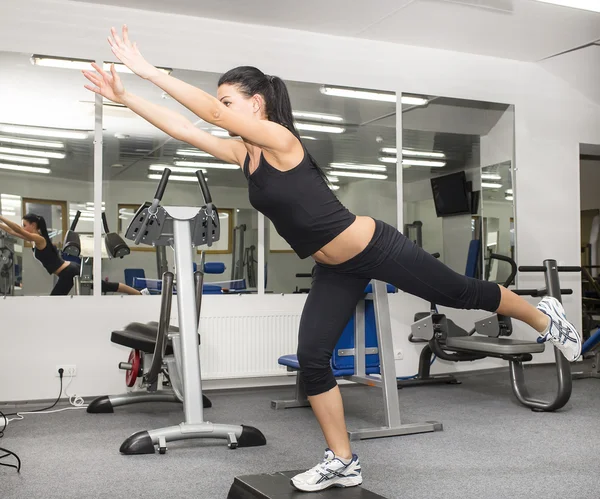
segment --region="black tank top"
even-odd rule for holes
[[[33,248],[34,256],[38,261],[40,261],[49,274],[53,274],[55,272],[61,267],[64,262],[60,257],[55,248],[51,244],[47,243],[44,249],[40,250],[36,247]]]
[[[252,206],[271,220],[278,233],[292,248],[301,259],[306,258],[319,250],[352,224],[356,218],[337,198],[331,190],[310,158],[306,150],[304,150],[304,158],[293,170],[279,171],[268,163],[261,152],[259,164],[255,171],[250,175],[249,170],[250,155],[247,155],[243,169],[249,185],[249,199]]]

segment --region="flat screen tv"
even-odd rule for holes
[[[437,215],[439,217],[467,214],[471,214],[471,202],[468,189],[465,172],[461,171],[456,173],[439,177],[431,178],[431,182],[433,197]]]

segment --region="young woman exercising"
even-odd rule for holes
[[[329,188],[324,174],[304,147],[294,126],[292,110],[286,86],[280,78],[266,75],[254,67],[238,67],[227,72],[219,80],[216,98],[203,91],[158,70],[146,61],[128,35],[127,27],[123,27],[122,38],[112,29],[109,42],[115,56],[137,75],[155,84],[205,121],[225,129],[242,140],[220,139],[199,129],[179,114],[127,92],[113,66],[108,74],[95,64],[95,72],[83,71],[90,83],[86,88],[127,107],[174,138],[188,143],[222,160],[239,165],[247,178],[251,205],[271,220],[278,232],[302,259],[311,256],[315,261],[312,284],[301,318],[297,353],[305,389],[328,445],[323,462],[292,479],[293,486],[304,491],[317,491],[332,486],[354,486],[363,482],[358,458],[351,450],[345,423],[342,399],[330,366],[332,351],[370,280],[375,279],[390,283],[402,290],[439,305],[463,309],[481,309],[506,315],[527,323],[540,335],[557,346],[571,362],[580,356],[581,340],[577,331],[566,319],[562,305],[554,298],[546,297],[535,307],[509,290],[491,282],[468,278],[455,272],[415,245],[392,226],[367,216],[356,216],[343,206]]]
[[[22,240],[32,242],[34,256],[44,267],[48,273],[56,275],[59,279],[49,295],[53,296],[68,295],[74,284],[74,278],[80,274],[80,264],[64,261],[61,257],[57,249],[53,244],[49,236],[45,219],[41,216],[31,213],[23,216],[23,227],[0,215],[0,229]],[[121,293],[133,295],[141,295],[140,291],[121,283],[101,281],[102,293]]]

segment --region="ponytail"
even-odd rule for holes
[[[236,85],[241,93],[249,98],[257,94],[261,94],[265,101],[267,119],[285,127],[300,141],[304,148],[308,157],[321,176],[330,187],[332,187],[325,173],[305,147],[295,126],[291,102],[286,84],[281,78],[265,74],[257,68],[250,66],[241,66],[230,70],[221,76],[218,82],[218,86],[225,84]]]
[[[54,252],[58,254],[58,250],[54,245],[49,235],[46,222],[44,217],[32,213],[28,213],[22,218],[30,223],[35,223],[42,236],[46,241],[47,245],[48,245],[52,248]]]

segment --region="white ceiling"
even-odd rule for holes
[[[193,0],[127,0],[126,5],[130,8],[292,29],[478,54],[527,61],[536,61],[585,44],[600,39],[600,13],[563,7],[531,0],[372,0],[368,1],[332,0]],[[122,0],[88,0],[88,3],[124,6]]]

